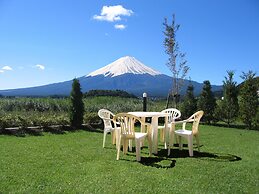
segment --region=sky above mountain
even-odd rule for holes
[[[238,83],[242,81],[239,77],[242,71],[258,70],[259,64],[259,0],[195,0],[169,0],[159,1],[139,0],[122,1],[54,0],[37,1],[33,0],[0,0],[0,89],[8,89],[35,86],[64,81],[83,76],[103,67],[124,56],[133,56],[147,66],[167,75],[171,75],[166,63],[168,58],[163,45],[163,23],[166,16],[171,21],[173,12],[176,16],[176,23],[180,24],[180,28],[177,33],[177,38],[182,52],[186,53],[186,58],[191,69],[188,75],[193,80],[200,82],[210,80],[212,84],[221,84],[228,69],[236,72],[235,79]]]

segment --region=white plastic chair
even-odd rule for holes
[[[105,146],[106,137],[107,133],[111,133],[112,135],[112,143],[115,144],[116,142],[116,134],[114,133],[115,127],[112,125],[114,114],[110,111],[106,109],[101,109],[98,111],[98,115],[103,121],[104,125],[104,129],[103,144],[103,149]]]
[[[193,135],[196,139],[196,142],[198,147],[198,151],[200,151],[199,142],[199,123],[204,113],[204,111],[199,111],[195,113],[190,117],[186,120],[178,122],[176,123],[183,123],[182,128],[173,132],[173,131],[170,132],[174,133],[179,139],[179,149],[182,150],[182,137],[187,139],[188,142],[189,156],[193,157]],[[192,122],[192,130],[186,130],[186,123],[189,123],[187,122]],[[170,135],[171,136],[168,151],[169,156],[170,154],[170,149],[173,142],[172,141],[173,137]]]
[[[116,124],[117,139],[116,143],[117,147],[117,160],[119,160],[119,159],[121,144],[123,145],[123,153],[126,154],[128,149],[129,142],[130,140],[134,140],[135,141],[136,149],[136,160],[139,161],[141,160],[140,152],[141,146],[141,142],[146,138],[148,138],[149,146],[149,154],[151,157],[152,151],[152,147],[151,136],[150,125],[149,125],[141,120],[141,118],[135,116],[127,113],[120,113],[114,116],[114,121]],[[135,124],[136,122],[140,122],[139,123],[147,126],[147,131],[145,132],[135,132]],[[117,123],[119,124],[119,128],[117,128]]]
[[[166,109],[160,112],[166,113],[170,113],[170,116],[168,116],[168,125],[167,127],[168,129],[172,127],[172,124],[175,120],[180,118],[181,117],[181,113],[178,109],[174,108],[170,108]],[[161,142],[165,142],[165,149],[167,148],[167,144],[165,140],[167,132],[166,130],[165,132],[165,124],[162,126],[158,126],[158,130],[159,129],[161,130],[160,135],[160,140]]]

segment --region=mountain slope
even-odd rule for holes
[[[119,59],[112,63],[89,74],[85,76],[78,78],[81,84],[82,92],[86,92],[90,90],[97,89],[114,90],[118,89],[120,90],[124,90],[137,96],[142,96],[143,92],[148,93],[148,96],[159,97],[165,97],[168,93],[171,88],[172,84],[172,77],[162,74],[155,70],[154,70],[140,62],[133,57],[126,56]],[[68,81],[41,86],[28,88],[5,90],[0,91],[0,95],[9,96],[40,96],[63,95],[69,95],[72,87],[72,80]],[[202,89],[203,84],[197,82],[191,81],[194,87],[194,91],[195,95],[199,95]],[[184,85],[181,91],[181,94],[184,95],[186,91],[189,81],[184,80]],[[222,90],[222,86],[212,86],[212,91],[217,91]]]

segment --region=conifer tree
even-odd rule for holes
[[[70,94],[71,103],[70,114],[70,118],[71,126],[75,128],[78,127],[80,127],[83,123],[84,106],[83,99],[83,94],[81,91],[81,89],[80,84],[78,79],[74,79],[73,82],[72,86],[72,90]]]
[[[194,92],[193,94],[194,89],[193,85],[190,84],[187,89],[187,91],[182,104],[182,109],[181,109],[183,117],[183,118],[187,118],[189,117],[197,111],[197,102],[194,96]]]
[[[258,96],[257,91],[258,89],[256,83],[256,79],[254,79],[256,74],[255,72],[249,71],[248,73],[244,73],[243,71],[243,75],[240,77],[244,80],[244,84],[241,86],[240,93],[240,113],[242,121],[246,124],[249,129],[252,129],[253,120],[257,117],[256,116],[258,109]]]
[[[228,124],[228,126],[235,120],[238,115],[239,108],[238,101],[238,92],[237,83],[233,80],[234,72],[232,71],[227,71],[228,77],[225,77],[225,79],[223,82],[223,93],[224,97],[222,102],[221,111],[221,116],[222,120]]]
[[[207,123],[210,124],[211,122],[214,118],[214,111],[216,107],[216,101],[214,96],[211,90],[211,86],[210,81],[207,80],[203,82],[203,89],[200,96],[198,100],[198,108],[199,110],[203,110],[204,112],[203,120]]]

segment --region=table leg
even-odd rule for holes
[[[168,118],[166,115],[165,119],[165,123],[164,136],[164,143],[165,149],[167,149],[168,141],[169,143],[168,136],[169,131],[168,126]]]
[[[152,125],[151,123],[152,131],[152,144],[153,150],[152,148],[153,153],[157,154],[158,150],[158,118],[159,117],[155,116],[153,117],[152,118],[152,123],[151,121]]]
[[[143,124],[141,124],[141,131],[143,134],[146,130],[146,126]],[[144,144],[144,140],[140,142],[140,148],[143,147]],[[144,123],[145,123],[145,117],[141,117],[141,122]]]
[[[168,157],[170,155],[170,151],[172,147],[173,149],[174,139],[174,135],[175,127],[175,123],[173,123],[175,122],[171,123],[169,134],[169,138],[168,151]]]

